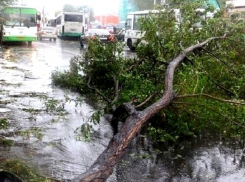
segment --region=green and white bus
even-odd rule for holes
[[[61,12],[56,18],[56,23],[57,35],[59,38],[68,37],[79,37],[84,34],[85,29],[87,28],[87,24],[85,15],[84,13],[76,12]]]
[[[0,32],[0,38],[2,43],[9,42],[21,41],[22,42],[28,42],[29,45],[33,42],[31,41],[37,41],[37,29],[38,27],[37,20],[40,20],[40,16],[35,8],[22,6],[7,6],[1,10],[1,16],[0,23],[1,21]]]

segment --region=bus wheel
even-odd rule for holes
[[[32,41],[28,41],[28,46],[31,46],[32,45]]]
[[[55,41],[56,41],[56,38],[52,39]]]

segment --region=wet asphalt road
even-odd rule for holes
[[[31,166],[41,171],[47,176],[62,180],[71,179],[85,171],[105,148],[112,136],[111,128],[107,122],[102,119],[100,126],[94,126],[97,139],[90,142],[86,142],[78,131],[80,126],[86,122],[94,110],[90,105],[84,102],[76,108],[76,102],[66,102],[64,96],[74,100],[80,97],[78,94],[65,90],[57,88],[51,85],[51,73],[55,70],[65,70],[69,69],[70,59],[75,56],[81,54],[84,50],[80,48],[79,42],[72,40],[62,40],[58,39],[56,42],[45,40],[34,42],[29,46],[25,43],[13,43],[2,46],[0,52],[0,118],[7,118],[9,125],[6,129],[0,129],[0,138],[2,138],[14,141],[13,147],[5,147],[0,145],[0,161],[7,159],[13,158],[22,160]],[[63,107],[64,111],[58,111],[46,112],[53,106],[58,107],[59,105]],[[54,105],[55,101],[58,101],[58,105]]]

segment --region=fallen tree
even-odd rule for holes
[[[133,105],[129,103],[125,104],[124,105],[128,112],[129,116],[124,124],[118,133],[113,137],[108,146],[98,158],[90,167],[86,172],[71,181],[78,182],[104,182],[112,173],[114,167],[124,154],[126,148],[135,136],[142,128],[145,123],[154,115],[162,110],[171,103],[172,103],[176,96],[173,89],[173,85],[174,73],[175,69],[186,56],[190,53],[194,51],[199,48],[201,48],[211,41],[213,41],[216,39],[223,39],[227,37],[225,35],[221,37],[214,37],[207,40],[201,43],[192,46],[187,48],[168,64],[165,80],[165,90],[163,96],[156,102],[142,111],[137,111]]]
[[[70,72],[53,74],[53,83],[60,86],[70,85],[100,103],[102,100],[102,112],[97,115],[115,111],[119,107],[124,107],[127,111],[128,116],[124,124],[112,139],[108,146],[86,172],[71,181],[76,182],[104,182],[112,174],[114,166],[121,158],[130,142],[155,115],[162,114],[159,119],[152,122],[164,123],[159,127],[162,133],[156,133],[162,141],[169,140],[178,141],[179,136],[193,135],[205,128],[210,128],[218,131],[225,135],[232,136],[240,139],[245,137],[245,131],[243,125],[245,91],[244,79],[244,54],[245,48],[243,32],[245,27],[239,16],[234,16],[232,20],[226,17],[224,11],[216,12],[214,19],[203,19],[204,14],[212,10],[211,6],[200,15],[196,14],[197,5],[187,4],[180,9],[183,14],[182,21],[177,28],[170,9],[141,21],[141,30],[145,32],[143,39],[146,44],[140,44],[136,51],[137,57],[132,59],[122,57],[123,47],[115,43],[104,45],[96,41],[91,43],[82,58],[72,59]],[[203,28],[199,29],[192,28],[197,22],[201,22]],[[167,139],[161,136],[165,134],[169,135]],[[83,75],[78,74],[81,69]],[[99,116],[94,118],[99,120]],[[167,126],[168,130],[163,127]]]

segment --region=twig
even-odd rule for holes
[[[239,77],[239,75],[235,70],[230,67],[232,66],[230,66],[226,63],[220,59],[220,58],[210,51],[204,48],[202,49],[204,50],[208,53],[210,54],[218,60],[228,68],[238,77]]]
[[[211,81],[212,82],[217,86],[231,95],[236,95],[236,94],[227,89],[221,85],[215,82],[214,80],[210,79]]]
[[[154,96],[159,92],[156,92],[154,93],[147,98],[141,103],[138,105],[134,107],[137,108],[141,107],[145,104]]]
[[[245,103],[232,101],[230,100],[226,100],[219,98],[206,94],[192,94],[188,95],[176,96],[176,99],[184,98],[193,97],[205,97],[215,100],[222,102],[224,102],[237,105],[245,105]]]

